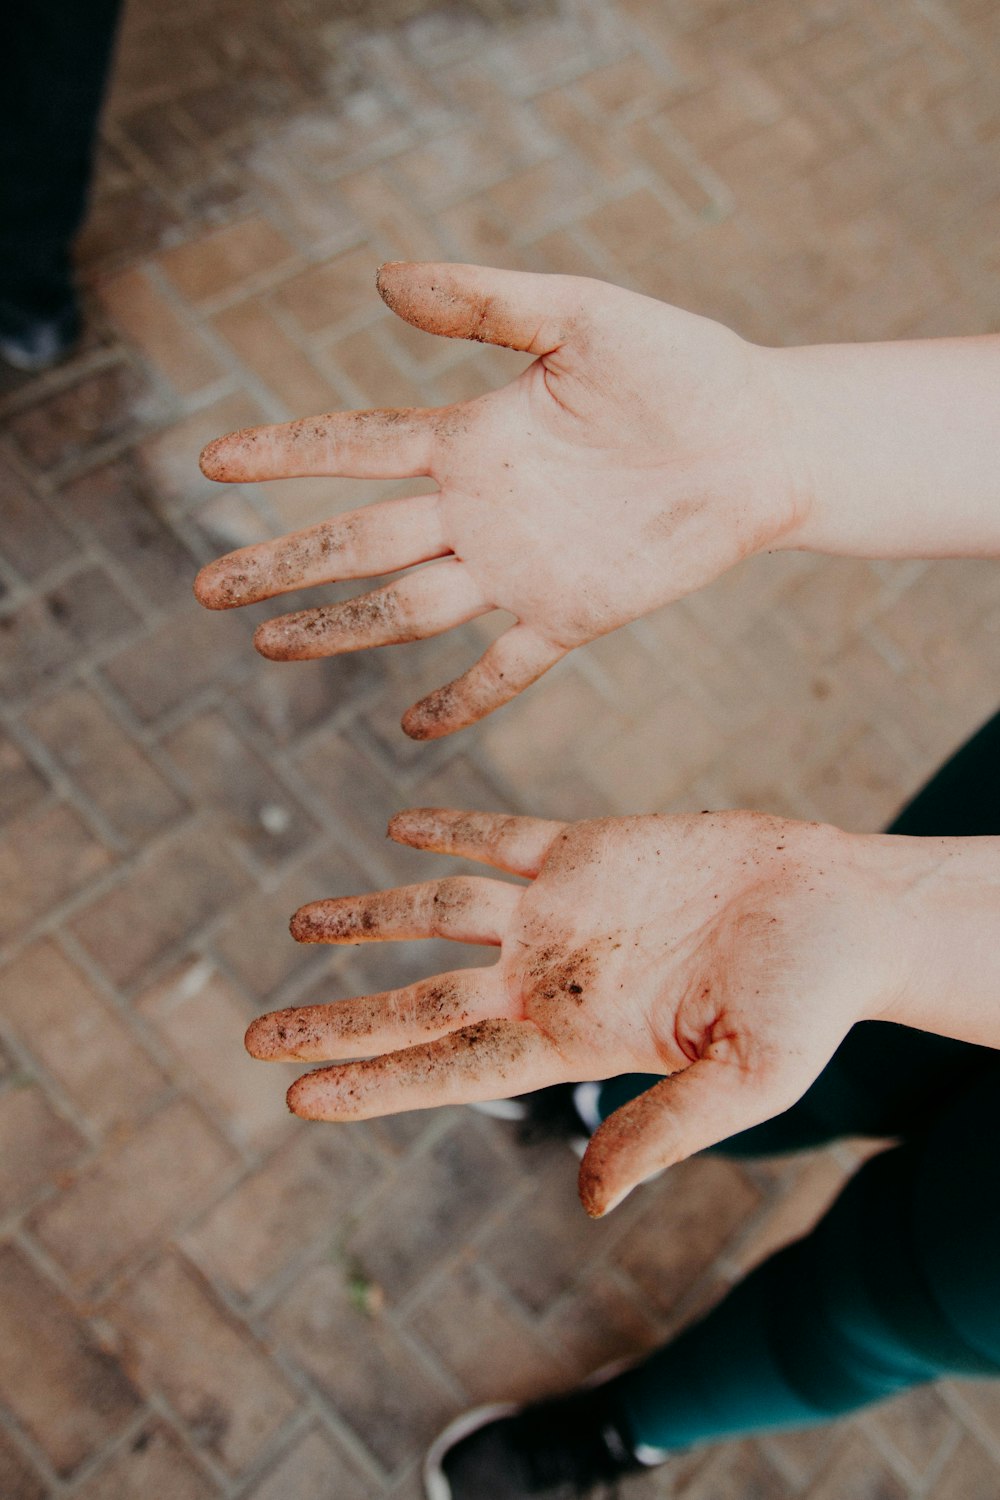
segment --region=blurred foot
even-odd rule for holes
[[[0,358],[15,369],[28,373],[37,373],[53,367],[71,354],[79,338],[81,326],[80,310],[74,297],[55,309],[43,312],[9,303],[0,298]]]
[[[549,1139],[563,1139],[579,1157],[583,1156],[590,1136],[601,1122],[596,1103],[601,1084],[593,1083],[557,1085],[508,1099],[478,1103],[471,1106],[483,1114],[516,1124],[520,1138],[530,1144]]]
[[[665,1454],[637,1456],[628,1443],[601,1388],[583,1388],[567,1396],[525,1406],[506,1405],[482,1407],[464,1414],[449,1425],[429,1450],[423,1469],[426,1500],[543,1500],[579,1500],[597,1496],[622,1477],[664,1460]]]

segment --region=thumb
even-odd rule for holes
[[[443,336],[485,342],[539,355],[550,354],[566,342],[583,306],[583,290],[588,284],[581,278],[510,271],[463,264],[390,262],[380,267],[376,279],[378,291],[390,309],[403,319],[426,331]]]
[[[590,1140],[579,1171],[579,1195],[588,1215],[599,1218],[618,1205],[635,1186],[673,1164],[783,1112],[804,1092],[811,1078],[776,1081],[773,1073],[764,1081],[730,1062],[705,1058],[654,1085],[606,1118]]]

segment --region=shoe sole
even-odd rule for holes
[[[426,1454],[423,1467],[423,1483],[426,1500],[453,1500],[452,1488],[444,1473],[442,1465],[446,1455],[459,1442],[490,1423],[518,1412],[521,1408],[519,1403],[508,1402],[482,1406],[470,1410],[453,1419],[432,1443]]]

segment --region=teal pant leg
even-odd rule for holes
[[[634,1442],[666,1450],[702,1441],[822,1422],[941,1375],[1000,1376],[1000,1178],[995,1147],[995,1125],[1000,1092],[1000,1059],[919,1137],[866,1163],[814,1231],[758,1267],[702,1320],[610,1385],[607,1391]]]

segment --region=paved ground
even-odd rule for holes
[[[340,664],[273,668],[252,655],[248,619],[204,615],[189,596],[196,561],[392,488],[312,482],[213,492],[194,467],[201,441],[236,424],[337,406],[449,399],[503,379],[509,356],[427,340],[390,320],[372,292],[373,267],[384,257],[440,256],[599,274],[720,317],[767,343],[980,331],[1000,327],[1000,7],[992,0],[463,0],[361,6],[344,0],[133,0],[110,104],[95,207],[81,247],[93,325],[81,355],[47,378],[4,387],[0,668],[2,1034],[0,1320],[0,1488],[5,1496],[415,1500],[417,1455],[440,1422],[470,1400],[553,1390],[609,1356],[649,1345],[819,1210],[852,1160],[844,1149],[779,1170],[694,1162],[596,1226],[575,1206],[571,1163],[559,1150],[518,1151],[501,1128],[458,1111],[345,1129],[297,1126],[283,1111],[283,1078],[242,1057],[243,1024],[262,1007],[370,987],[434,967],[424,951],[327,958],[291,945],[284,922],[300,900],[416,874],[417,857],[385,847],[387,813],[416,800],[563,813],[740,804],[873,828],[996,703],[1000,676],[1000,572],[988,563],[886,566],[782,556],[746,567],[698,598],[592,647],[488,724],[433,748],[410,745],[396,728],[403,707],[474,654],[476,633]],[[1000,1493],[1000,1398],[987,1386],[958,1385],[916,1395],[839,1429],[710,1451],[629,1488],[636,1497],[985,1500]]]

